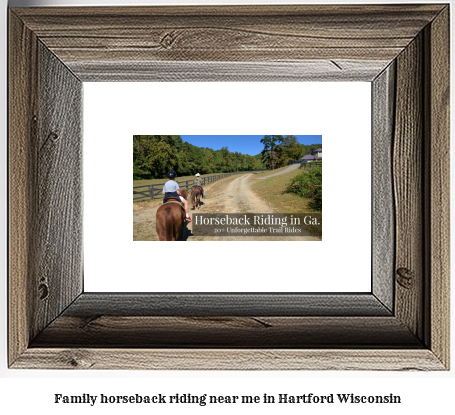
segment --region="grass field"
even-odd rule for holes
[[[263,180],[256,180],[254,179],[260,175],[252,177],[252,188],[255,193],[266,201],[271,206],[275,208],[278,213],[294,213],[311,214],[316,212],[308,208],[309,200],[301,197],[293,193],[285,193],[288,184],[293,177],[302,173],[302,169],[296,169],[296,170]],[[321,235],[319,228],[313,227],[309,230],[315,235]],[[279,170],[278,168],[275,172]]]

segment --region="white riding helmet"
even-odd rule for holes
[[[201,175],[198,173],[197,172],[195,176],[198,177]]]

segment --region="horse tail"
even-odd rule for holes
[[[173,237],[174,220],[174,216],[173,215],[170,206],[165,209],[166,214],[165,215],[165,223],[166,237],[166,241],[172,241]]]
[[[194,204],[197,192],[197,190],[192,188],[191,190],[192,190],[191,198],[191,202]]]

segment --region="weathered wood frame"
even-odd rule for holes
[[[188,7],[18,8],[9,11],[9,364],[11,368],[180,369],[303,369],[444,370],[449,368],[449,5],[413,5]],[[362,80],[372,82],[373,110],[373,237],[372,292],[363,294],[155,294],[122,295],[83,293],[81,82],[95,80],[240,81]]]

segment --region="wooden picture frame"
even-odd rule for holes
[[[343,5],[150,7],[12,8],[9,13],[9,368],[92,369],[214,369],[447,370],[449,366],[449,4],[416,4],[412,5]],[[85,293],[83,287],[82,186],[82,81],[277,81],[338,80],[371,82],[373,103],[372,292],[352,294],[251,294],[119,294]]]

